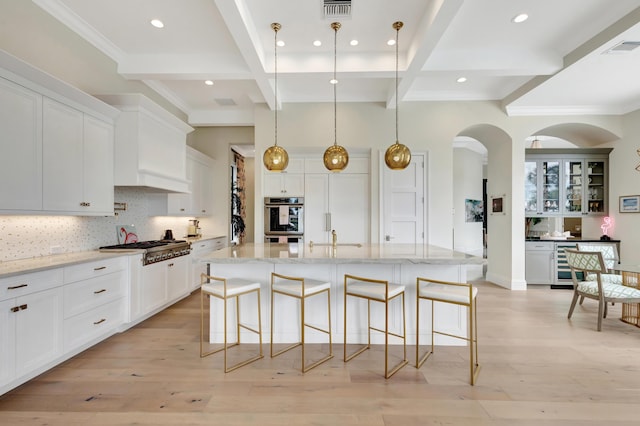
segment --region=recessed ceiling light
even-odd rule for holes
[[[527,20],[529,16],[525,13],[521,13],[512,18],[512,22],[517,23],[521,23]]]
[[[396,42],[394,39],[391,39],[387,41],[387,45],[392,46],[394,46]]]
[[[352,40],[351,39],[350,44],[352,46],[357,46],[359,44],[358,40],[354,40],[356,39]]]
[[[285,42],[282,40],[278,40],[277,42],[277,46],[281,47],[285,46]]]
[[[214,83],[212,80],[206,80],[204,83],[207,85],[211,86],[215,84]]]
[[[314,46],[318,47],[322,45],[322,42],[319,40],[315,40],[313,43]]]
[[[458,83],[462,83],[467,81],[467,78],[465,77],[461,77],[456,80]]]
[[[160,20],[158,19],[154,19],[150,21],[151,25],[152,25],[157,28],[162,28],[164,27],[164,23]]]

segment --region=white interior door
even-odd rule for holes
[[[425,244],[425,237],[424,233],[425,227],[426,171],[425,167],[426,153],[414,153],[408,167],[403,170],[390,170],[384,163],[384,156],[381,155],[382,180],[381,184],[382,188],[381,200],[382,206],[382,216],[381,221],[382,226],[380,241],[384,243],[401,244]]]

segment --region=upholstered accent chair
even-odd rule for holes
[[[607,273],[605,261],[600,251],[584,251],[565,249],[567,262],[571,270],[571,274],[574,288],[574,292],[568,316],[569,320],[573,313],[579,297],[583,297],[591,299],[597,300],[599,304],[598,309],[598,315],[597,330],[601,332],[602,324],[602,319],[607,317],[607,302],[636,303],[640,303],[640,290],[622,285],[603,280],[602,276]],[[582,281],[578,278],[580,271],[582,274]]]

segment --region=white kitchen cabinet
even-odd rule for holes
[[[190,289],[196,289],[200,287],[200,277],[202,273],[207,273],[207,264],[199,261],[200,257],[209,253],[226,247],[226,236],[209,239],[196,241],[191,244],[192,249],[190,257],[192,262],[190,274]]]
[[[213,195],[213,174],[214,160],[204,154],[199,152],[191,147],[187,147],[187,164],[187,179],[189,183],[189,193],[149,194],[149,214],[156,216],[181,216],[198,217],[211,215],[212,211]]]
[[[0,301],[0,388],[6,383],[10,382],[15,376],[15,360],[16,356],[15,351],[16,335],[15,324],[16,316],[13,310],[17,304],[14,298],[8,300]]]
[[[190,293],[191,289],[189,285],[189,271],[191,262],[188,256],[182,256],[165,262],[159,262],[166,264],[167,295],[169,301],[174,301],[179,299]]]
[[[189,154],[188,159],[191,164],[191,181],[192,187],[190,208],[193,216],[199,217],[204,216],[208,216],[212,214],[213,206],[213,189],[214,185],[213,178],[213,174],[214,160],[211,158],[194,150]]]
[[[131,296],[129,322],[138,322],[154,314],[189,294],[189,278],[190,256],[181,256],[172,259],[147,265],[138,264],[134,267],[131,285]]]
[[[263,176],[264,190],[264,195],[268,197],[297,197],[304,196],[304,174],[282,172],[278,173],[271,172]]]
[[[347,173],[343,172],[335,174],[305,174],[305,232],[304,237],[306,242],[323,243],[331,243],[331,230],[335,230],[338,237],[338,243],[368,243],[370,239],[370,224],[369,175],[362,173]]]
[[[113,215],[113,126],[86,115],[82,112],[56,101],[45,97],[43,101],[43,209],[52,212],[70,212],[89,215]]]
[[[305,158],[290,158],[288,166],[286,170],[282,172],[270,172],[265,170],[263,173],[263,193],[265,197],[297,197],[304,196],[305,184],[304,186]]]
[[[54,269],[49,271],[26,274],[0,279],[0,390],[7,384],[22,377],[26,380],[41,372],[42,368],[56,359],[62,354],[62,326],[63,304],[62,269]]]
[[[0,210],[14,211],[27,210],[42,210],[42,96],[38,93],[0,77],[0,144],[2,151],[0,158]]]
[[[41,213],[81,215],[113,215],[113,120],[119,111],[105,103],[45,73],[18,59],[0,51],[0,139],[2,150],[0,161],[0,214]]]
[[[555,258],[555,242],[533,241],[527,241],[525,245],[525,277],[527,284],[532,285],[536,284],[549,285],[555,283],[555,273],[556,269]]]
[[[125,257],[114,258],[65,267],[64,272],[64,351],[68,352],[76,350],[84,345],[97,339],[103,339],[114,333],[124,322],[125,295],[128,279],[127,262]]]

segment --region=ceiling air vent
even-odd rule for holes
[[[351,0],[323,0],[324,8],[324,18],[351,17]]]
[[[638,47],[640,47],[640,41],[623,41],[606,51],[606,53],[625,53],[630,52],[637,48]]]

